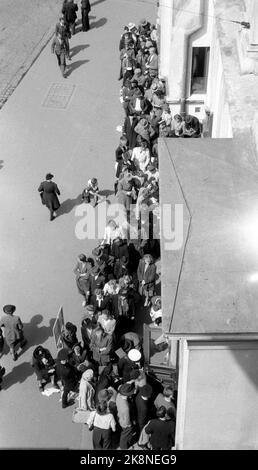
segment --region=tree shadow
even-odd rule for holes
[[[99,28],[103,26],[107,23],[107,18],[105,18],[103,17],[96,21],[91,23],[90,26],[91,29],[95,28]]]
[[[89,47],[89,44],[83,44],[85,45],[81,44],[83,45],[78,45],[71,48],[70,51],[70,57],[72,58],[77,54],[85,49]]]
[[[53,329],[55,318],[49,319],[49,326],[39,326],[40,323],[42,323],[43,317],[40,313],[32,317],[30,323],[24,323],[24,335],[27,342],[26,346],[24,347],[23,352],[31,348],[31,347],[41,345],[51,337],[53,336]]]
[[[67,77],[71,75],[72,71],[73,72],[82,65],[90,61],[87,59],[85,60],[79,60],[69,65],[69,67],[68,71],[66,75]]]
[[[4,168],[3,167],[3,165],[4,161],[2,160],[0,160],[0,169]]]
[[[102,196],[106,196],[106,197],[110,196],[114,194],[114,191],[110,190],[103,190],[99,191],[99,194]]]
[[[81,203],[81,192],[76,198],[72,199],[68,199],[63,202],[60,207],[58,211],[57,216],[58,217],[62,215],[70,213],[73,209],[73,208]]]
[[[9,373],[4,376],[2,386],[3,390],[6,390],[10,388],[18,383],[23,383],[28,377],[32,376],[34,372],[32,366],[30,362],[24,362],[14,367]]]

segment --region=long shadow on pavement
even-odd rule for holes
[[[34,315],[29,323],[24,323],[24,335],[27,341],[27,343],[23,351],[30,349],[31,347],[40,345],[45,343],[49,338],[53,336],[53,329],[55,318],[49,319],[49,326],[39,326],[43,319],[43,316],[39,314]]]
[[[93,2],[91,2],[91,7],[96,6],[96,5],[105,1],[107,0],[97,0]]]
[[[109,196],[113,195],[114,193],[114,191],[110,190],[101,190],[100,192],[99,190],[99,195],[108,197]]]
[[[90,26],[91,29],[95,28],[99,28],[103,26],[107,23],[107,18],[105,18],[103,17],[96,21],[91,23]]]
[[[67,77],[71,75],[71,73],[81,66],[82,65],[90,61],[87,59],[85,60],[79,60],[71,64],[69,64],[69,68],[67,73],[66,75]]]
[[[32,375],[33,375],[34,371],[30,362],[25,362],[13,367],[13,368],[9,373],[4,376],[2,386],[3,390],[6,390],[10,388],[18,383],[23,383],[26,379]]]
[[[70,57],[72,58],[77,54],[85,49],[89,47],[89,44],[81,44],[83,45],[78,45],[71,48],[70,51]]]
[[[66,200],[62,203],[60,208],[59,208],[57,216],[59,217],[59,216],[70,213],[73,209],[76,206],[80,204],[81,204],[81,194],[80,194],[74,199],[68,199]]]

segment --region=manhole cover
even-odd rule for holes
[[[59,109],[63,109],[67,108],[75,89],[75,85],[67,85],[55,83],[53,84],[52,84],[44,101],[42,105],[43,107],[50,108]]]

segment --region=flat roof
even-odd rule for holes
[[[235,141],[231,139],[159,139],[161,226],[161,268],[163,327],[164,332],[178,335],[258,333],[258,172],[245,165]],[[167,213],[163,212],[164,204],[170,204],[172,208],[172,223],[175,215],[175,204],[181,204],[183,208],[183,242],[179,249],[171,250],[168,244],[167,235],[163,227],[169,223]],[[180,227],[180,220],[176,224],[176,232]]]

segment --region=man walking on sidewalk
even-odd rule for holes
[[[46,176],[46,181],[42,182],[39,187],[38,190],[40,193],[41,200],[43,205],[46,205],[50,212],[50,218],[51,222],[56,216],[56,215],[55,211],[60,207],[60,203],[58,197],[56,196],[61,194],[58,187],[55,183],[51,181],[53,177],[54,176],[50,173],[49,172]]]
[[[0,319],[0,328],[4,326],[5,332],[5,339],[10,349],[10,351],[14,361],[18,360],[17,359],[17,353],[20,353],[27,342],[24,337],[23,330],[23,325],[19,316],[13,315],[16,309],[15,305],[5,305],[3,308],[4,314]],[[18,350],[16,353],[16,347],[19,346]]]
[[[68,0],[67,3],[63,5],[62,14],[64,15],[65,19],[68,24],[72,35],[76,34],[75,33],[75,25],[77,17],[76,11],[77,13],[78,9],[78,5],[76,3],[75,5],[73,0]]]
[[[60,33],[58,33],[55,37],[52,43],[51,47],[52,53],[55,53],[57,57],[58,65],[60,67],[63,77],[66,78],[65,71],[66,73],[66,57],[69,57],[69,48],[67,45],[67,39],[63,38],[62,37]]]
[[[89,13],[91,10],[91,6],[89,0],[81,0],[81,5],[82,23],[82,31],[87,31],[90,29],[89,22]]]

